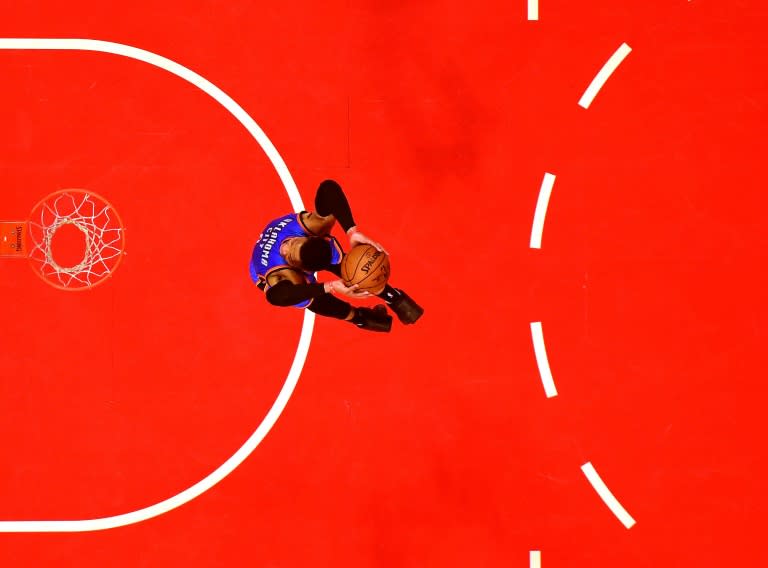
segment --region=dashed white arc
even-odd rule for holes
[[[531,322],[530,326],[535,357],[546,396],[550,398],[554,397],[558,394],[551,371],[544,341],[542,323],[540,322]]]
[[[587,88],[578,103],[581,106],[586,109],[590,106],[597,94],[606,82],[622,62],[632,50],[626,43],[623,43],[606,62]]]
[[[234,454],[207,476],[190,487],[171,497],[153,505],[135,511],[108,517],[78,520],[0,521],[0,532],[80,532],[110,529],[140,522],[159,516],[188,502],[212,488],[241,464],[258,446],[274,425],[284,409],[294,390],[304,365],[310,345],[314,323],[314,314],[305,309],[301,333],[296,352],[287,377],[274,403],[254,432]],[[283,184],[295,211],[304,210],[299,192],[285,163],[268,137],[244,109],[222,90],[200,75],[171,60],[145,50],[118,43],[88,39],[34,38],[0,38],[0,50],[59,50],[99,52],[122,56],[147,63],[176,75],[205,92],[232,114],[251,134],[270,160]]]
[[[545,173],[540,189],[535,209],[531,232],[530,242],[529,244],[530,248],[539,249],[541,248],[543,229],[549,202],[555,181],[556,175],[549,173]]]
[[[539,19],[539,7],[538,0],[528,0],[527,7],[528,5],[528,13],[527,20],[535,21]]]
[[[581,468],[585,476],[602,500],[627,529],[635,525],[635,521],[607,487],[591,463],[587,462]],[[607,61],[593,79],[578,102],[579,106],[587,109],[608,79],[632,50],[626,43],[622,44]],[[545,347],[541,322],[531,322],[531,331],[535,355],[545,393],[548,398],[556,396],[557,392],[551,372]],[[533,249],[540,249],[545,217],[555,178],[554,174],[546,173],[540,189],[534,215],[529,246]],[[528,20],[538,20],[538,0],[528,0]],[[541,551],[530,551],[530,568],[541,568]]]
[[[587,479],[604,502],[608,507],[628,530],[637,523],[608,488],[595,469],[589,461],[580,467]]]

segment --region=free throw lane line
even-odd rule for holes
[[[159,516],[192,500],[210,489],[232,472],[255,450],[277,421],[287,404],[296,386],[308,353],[314,324],[314,313],[305,310],[301,333],[295,356],[285,381],[272,407],[253,433],[236,452],[207,476],[190,487],[156,504],[137,510],[113,516],[93,519],[63,520],[0,521],[0,532],[78,532],[110,529],[140,522]],[[259,126],[240,105],[219,88],[197,73],[171,60],[148,51],[118,43],[88,39],[32,38],[0,38],[0,50],[66,50],[99,52],[117,55],[144,62],[174,74],[200,89],[225,108],[247,129],[268,157],[281,180],[295,211],[302,211],[304,207],[296,185],[285,163],[272,143]]]
[[[607,487],[596,471],[590,461],[580,467],[588,480],[602,500],[628,530],[635,524],[635,521]]]
[[[626,43],[623,43],[608,60],[594,78],[582,96],[578,103],[581,106],[586,109],[588,108],[599,91],[608,79],[620,64],[632,50]]]

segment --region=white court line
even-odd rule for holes
[[[544,342],[541,322],[532,322],[530,326],[535,355],[541,378],[544,388],[546,396],[550,398],[558,395],[551,372]]]
[[[528,20],[534,21],[539,19],[539,11],[538,0],[528,0]]]
[[[587,461],[581,468],[583,472],[595,490],[608,507],[614,514],[624,525],[629,530],[635,523],[635,521],[618,501],[602,480],[591,463]]]
[[[626,43],[623,43],[608,60],[597,74],[580,99],[578,104],[584,108],[588,108],[599,91],[618,66],[632,50]]]
[[[530,568],[541,568],[541,551],[530,551],[529,560],[530,558]]]
[[[0,521],[0,532],[79,532],[109,529],[136,523],[159,516],[192,500],[210,489],[233,471],[255,450],[277,421],[291,397],[304,365],[310,345],[315,317],[311,311],[305,309],[301,333],[296,352],[287,377],[274,403],[254,432],[234,454],[206,477],[187,489],[159,503],[134,511],[114,516],[93,519],[75,520]],[[202,76],[171,60],[144,50],[113,42],[83,39],[0,38],[0,49],[25,50],[69,50],[103,52],[135,59],[163,69],[183,79],[202,90],[227,109],[252,135],[271,161],[283,184],[295,211],[302,211],[304,207],[296,185],[286,165],[274,146],[262,130],[243,108],[224,92]]]
[[[530,239],[530,248],[540,249],[545,218],[551,194],[556,177],[555,174],[545,173],[540,189],[535,210]]]

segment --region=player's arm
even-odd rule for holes
[[[337,219],[333,215],[325,216],[321,216],[314,212],[305,211],[301,213],[300,218],[301,222],[306,230],[313,235],[324,237],[330,234],[333,227]]]
[[[371,295],[367,292],[356,292],[357,286],[348,287],[340,280],[323,283],[307,284],[304,276],[299,272],[289,268],[285,268],[273,272],[267,275],[267,282],[270,286],[266,292],[267,301],[271,304],[282,307],[295,305],[304,301],[318,297],[326,293],[335,293],[354,298],[366,297]]]
[[[300,217],[302,223],[309,232],[318,236],[326,236],[330,233],[337,220],[345,232],[349,231],[355,224],[348,201],[343,191],[338,183],[332,180],[324,180],[319,186],[315,198],[315,212],[303,212]]]
[[[329,233],[334,222],[338,221],[342,228],[348,236],[352,246],[359,244],[370,244],[379,250],[386,252],[379,243],[369,238],[357,229],[348,200],[340,185],[335,180],[325,180],[319,185],[315,198],[315,205],[316,213],[307,219],[307,223],[313,223],[315,228],[307,226],[314,233],[323,235]],[[326,233],[317,233],[324,230]]]
[[[337,220],[345,232],[349,231],[355,224],[348,201],[343,191],[338,183],[332,180],[325,180],[319,186],[315,198],[315,212],[302,212],[301,217],[302,223],[307,230],[317,236],[326,236],[330,233]]]

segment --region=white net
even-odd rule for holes
[[[50,195],[36,205],[31,214],[28,228],[31,244],[29,258],[35,269],[42,278],[55,287],[68,290],[79,290],[93,287],[111,276],[117,268],[124,254],[125,237],[121,219],[110,203],[99,196],[82,190],[63,190]],[[82,259],[73,265],[64,266],[58,262],[53,252],[53,245],[57,232],[67,225],[71,225],[68,229],[74,228],[83,233]]]

